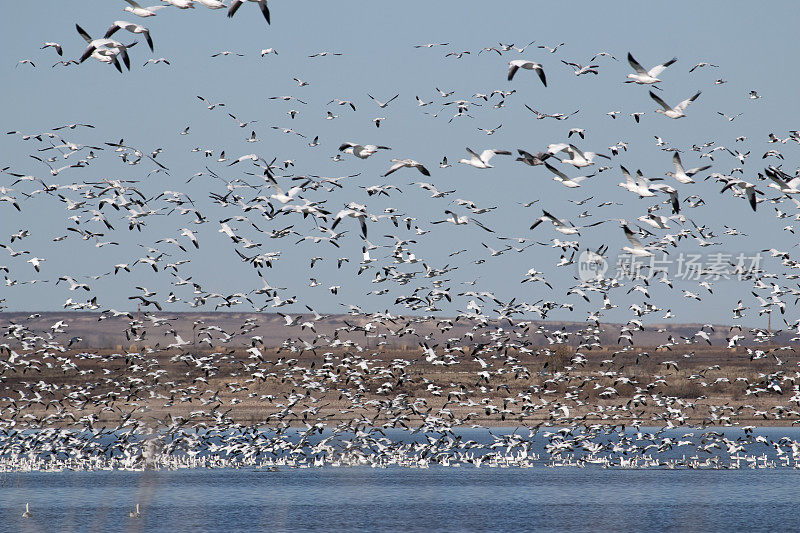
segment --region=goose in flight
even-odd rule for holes
[[[399,93],[394,96],[385,102],[382,102],[374,97],[368,93],[368,97],[369,97],[381,108],[385,108],[394,100],[399,97]]]
[[[230,5],[227,14],[228,18],[232,18],[242,4],[246,1],[257,2],[264,17],[268,24],[270,24],[270,14],[267,3],[267,0],[233,0]]]
[[[774,188],[787,195],[800,194],[800,177],[795,177],[791,179],[783,172],[773,167],[765,168],[765,175],[775,183],[769,184],[769,187]]]
[[[285,101],[289,101],[294,100],[299,102],[303,104],[307,104],[307,102],[300,100],[300,99],[290,95],[285,95],[281,96],[272,96],[267,99],[274,100],[275,100],[279,99]]]
[[[285,204],[293,200],[297,194],[304,191],[305,186],[311,181],[307,181],[302,184],[298,186],[293,187],[286,193],[278,186],[272,183],[272,187],[276,189],[277,193],[270,196],[271,199],[275,199],[282,204]]]
[[[568,176],[546,162],[543,162],[544,166],[551,172],[555,175],[553,179],[561,183],[565,186],[569,188],[575,188],[580,187],[580,183],[588,178],[589,178],[595,175],[591,174],[587,176],[581,176],[573,178],[569,178]]]
[[[424,44],[414,45],[414,48],[431,48],[437,46],[445,46],[451,44],[448,42],[446,43],[428,43]]]
[[[546,77],[541,64],[527,60],[513,60],[509,62],[508,81],[512,80],[517,71],[521,68],[529,70],[536,70],[539,77],[545,87],[547,86]]]
[[[551,53],[555,53],[558,49],[560,47],[565,45],[567,43],[563,43],[563,42],[558,44],[553,47],[551,47],[544,45],[538,45],[537,48],[544,49]]]
[[[652,184],[654,185],[649,185],[648,190],[654,190],[662,192],[669,195],[670,201],[674,214],[678,214],[680,211],[680,203],[677,189],[669,185],[665,184]],[[646,180],[643,176],[641,179]]]
[[[647,71],[634,59],[629,51],[627,58],[629,63],[636,73],[627,75],[628,80],[624,83],[650,84],[651,85],[661,81],[658,77],[665,69],[677,61],[677,58],[675,57],[664,63],[656,66]]]
[[[94,57],[102,62],[111,63],[121,72],[122,70],[117,59],[117,55],[121,56],[126,67],[130,70],[130,59],[126,49],[132,47],[137,43],[135,42],[127,46],[114,40],[105,38],[101,39],[92,39],[86,31],[76,24],[76,29],[83,39],[87,41],[88,46],[79,60],[81,63],[90,57]]]
[[[488,129],[486,128],[478,128],[477,127],[478,131],[482,131],[488,135],[492,135],[503,126],[500,123],[497,127]]]
[[[570,164],[578,168],[589,166],[595,164],[593,160],[597,156],[609,159],[611,158],[605,155],[592,152],[583,152],[572,144],[562,143],[556,143],[548,146],[548,153],[553,155],[561,151],[566,152],[570,157],[570,159],[559,160],[563,163]]]
[[[61,44],[60,44],[56,42],[45,42],[43,46],[39,49],[45,49],[49,47],[50,47],[54,48],[59,56],[63,56],[63,50]]]
[[[705,62],[700,62],[692,67],[689,71],[690,73],[699,68],[702,68],[708,66],[712,67],[719,68],[719,65],[716,65]]]
[[[340,151],[354,155],[359,158],[365,159],[374,154],[380,149],[389,150],[392,148],[385,146],[378,146],[369,144],[367,145],[362,145],[350,142],[345,142],[340,145],[339,150]]]
[[[146,7],[146,9],[133,0],[124,0],[130,5],[125,7],[124,10],[129,12],[137,16],[142,17],[146,17],[155,16],[157,11],[168,6],[165,5],[161,5]]]
[[[724,113],[718,111],[717,114],[725,118],[730,122],[734,121],[737,118],[743,114],[744,113],[739,113],[735,115],[731,116],[728,115]]]
[[[430,172],[420,163],[414,160],[410,159],[392,159],[391,161],[394,163],[390,168],[383,176],[385,177],[398,170],[403,167],[416,168],[421,173],[426,176],[430,176]]]
[[[682,101],[673,108],[669,106],[666,102],[657,95],[651,91],[649,91],[650,97],[657,103],[663,107],[663,109],[656,109],[655,112],[663,114],[669,118],[676,119],[681,118],[686,116],[684,112],[691,103],[700,96],[701,92],[699,90],[691,97]]]
[[[686,184],[695,183],[692,176],[699,172],[709,169],[712,165],[707,165],[686,170],[684,168],[681,161],[680,156],[676,151],[673,156],[673,162],[675,166],[675,172],[667,172],[666,175],[673,177],[681,183]]]
[[[473,223],[485,231],[494,233],[494,230],[487,227],[478,221],[467,216],[459,216],[455,213],[450,210],[444,210],[445,214],[449,215],[449,217],[443,220],[437,221],[432,221],[431,224],[439,224],[448,222],[457,225],[465,225],[471,222]]]
[[[143,65],[143,67],[149,64],[154,64],[163,63],[167,65],[171,65],[170,61],[163,57],[159,57],[161,58],[152,58],[147,60]]]
[[[552,156],[552,154],[545,152],[540,152],[533,154],[521,149],[517,149],[518,153],[520,157],[516,158],[516,161],[520,161],[530,166],[535,166],[543,164],[544,161]]]
[[[466,147],[466,151],[470,154],[470,159],[461,159],[457,162],[472,166],[480,169],[492,168],[494,167],[488,163],[494,155],[511,155],[511,152],[503,150],[489,149],[485,150],[479,155],[468,147]]]
[[[626,237],[631,244],[631,246],[624,246],[622,249],[634,256],[641,257],[649,257],[654,255],[653,253],[645,248],[637,237],[629,227],[625,224],[623,224],[623,229]]]
[[[727,190],[735,186],[744,191],[750,205],[753,211],[756,211],[758,201],[755,193],[762,194],[764,193],[756,189],[756,185],[739,179],[728,179],[726,184],[720,192],[722,194]]]
[[[367,214],[364,206],[357,206],[354,204],[350,204],[350,205],[336,214],[333,224],[331,226],[331,230],[335,229],[342,219],[349,217],[352,218],[356,218],[359,222],[362,232],[364,238],[367,239],[367,231],[366,220]]]
[[[642,175],[640,171],[637,173],[637,177],[635,180],[624,166],[620,165],[620,168],[626,181],[618,184],[621,187],[629,191],[637,194],[641,197],[652,197],[656,194],[650,189],[649,180]]]
[[[539,218],[531,225],[529,229],[533,230],[542,222],[548,221],[552,222],[555,230],[566,235],[580,235],[580,230],[582,227],[575,226],[570,222],[563,220],[557,218],[543,209],[543,216]],[[592,227],[604,223],[601,221],[596,223],[585,226],[583,227]]]
[[[336,56],[340,56],[344,55],[342,53],[326,51],[320,51],[308,56],[309,58],[324,57],[328,56],[329,55]],[[257,1],[255,0],[249,0],[252,1]]]
[[[134,23],[117,20],[113,24],[107,31],[104,36],[107,39],[121,28],[135,34],[142,34],[144,37],[151,51],[154,51],[153,41],[152,40],[148,28]]]
[[[561,60],[561,62],[573,68],[575,76],[579,76],[585,74],[591,73],[596,75],[600,72],[596,69],[599,69],[599,65],[590,64],[585,66],[578,63],[563,61],[565,60]]]

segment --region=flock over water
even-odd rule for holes
[[[589,59],[574,57],[567,42],[553,46],[535,41],[522,45],[498,43],[462,51],[448,43],[408,43],[408,53],[453,62],[492,59],[493,70],[479,73],[486,90],[443,87],[418,78],[419,94],[379,94],[371,89],[322,101],[307,91],[321,62],[347,60],[347,50],[304,52],[308,76],[271,72],[297,83],[292,95],[265,94],[259,110],[248,110],[222,98],[184,93],[205,121],[210,114],[221,136],[209,140],[190,125],[172,131],[158,124],[149,146],[133,143],[86,121],[31,132],[21,123],[11,132],[18,155],[6,156],[0,172],[0,311],[0,472],[122,469],[235,468],[276,469],[333,466],[411,467],[800,468],[800,368],[795,346],[800,330],[797,250],[773,248],[774,234],[793,235],[800,205],[800,173],[795,165],[799,131],[776,131],[757,139],[736,128],[738,118],[761,105],[759,88],[739,87],[741,109],[717,110],[714,93],[727,83],[725,62],[686,64],[675,57],[649,58],[634,50],[599,51]],[[118,3],[135,21],[109,20],[105,33],[76,24],[72,43],[47,40],[15,69],[93,68],[92,61],[108,64],[107,76],[137,76],[142,69],[173,68],[169,57],[144,58],[161,47],[157,19],[185,17],[188,9],[225,9],[231,25],[251,16],[281,25],[288,2],[270,12],[267,1],[170,0],[149,8],[128,0]],[[598,112],[607,127],[626,120],[644,133],[604,148],[581,122],[589,111],[544,112],[531,96],[555,89],[560,84],[615,83],[631,94],[630,107]],[[425,138],[431,149],[419,154],[386,138],[408,115],[471,134],[471,146],[430,159],[439,137]],[[497,146],[511,119],[547,129],[551,139],[540,146]],[[728,323],[679,323],[684,308],[727,305]],[[691,132],[700,110],[719,122],[720,138],[698,141]],[[284,52],[267,47],[254,55],[222,50],[208,58],[209,67],[247,55],[264,63]],[[56,312],[24,312],[26,297],[44,286]],[[656,149],[657,177],[637,168],[636,146]],[[331,128],[330,121],[359,122],[358,139]],[[290,139],[290,154],[274,153],[271,138]],[[672,82],[689,79],[698,89],[681,93]],[[525,171],[525,189],[502,173]],[[477,180],[495,194],[470,195]],[[162,135],[184,151],[161,149]],[[194,173],[177,170],[188,161]]]

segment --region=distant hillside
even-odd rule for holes
[[[467,334],[474,334],[472,343],[488,342],[488,332],[513,333],[515,339],[535,345],[547,345],[555,342],[580,343],[579,336],[574,333],[589,327],[588,323],[552,321],[529,321],[510,324],[507,320],[486,322],[484,327],[478,327],[479,321],[443,317],[387,316],[379,322],[364,315],[333,314],[316,320],[312,314],[299,315],[295,325],[287,327],[283,316],[272,313],[232,313],[228,312],[160,313],[154,322],[155,315],[141,314],[138,318],[143,324],[129,330],[132,319],[126,316],[105,318],[99,313],[77,312],[44,312],[40,313],[0,313],[0,326],[5,334],[14,325],[18,325],[37,335],[52,335],[62,344],[72,343],[71,348],[107,348],[129,349],[132,345],[163,346],[173,343],[176,333],[184,340],[196,345],[240,347],[250,344],[253,336],[261,337],[265,346],[278,346],[288,339],[313,341],[316,334],[331,339],[358,341],[362,346],[375,346],[380,343],[398,347],[415,347],[422,343],[439,344],[448,342],[471,344]],[[648,324],[643,331],[634,331],[631,335],[634,345],[655,346],[666,343],[671,336],[680,345],[690,338],[702,346],[709,345],[703,338],[694,336],[701,330],[702,324],[689,323],[685,324]],[[727,324],[703,328],[713,346],[727,346],[727,339],[733,335],[743,336],[738,344],[747,345],[768,341],[772,344],[791,344],[797,341],[791,332],[776,332],[771,338],[765,330],[731,330]],[[620,339],[620,331],[626,329],[623,324],[600,324],[598,334],[601,344],[608,346],[630,343]],[[53,326],[61,322],[67,324],[58,331],[54,333]],[[15,344],[14,338],[6,335],[5,343]],[[138,343],[134,338],[137,332],[144,337]],[[313,331],[307,326],[306,322],[313,325]]]

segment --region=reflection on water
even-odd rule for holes
[[[800,475],[791,469],[754,470],[618,470],[590,466],[586,468],[449,468],[437,466],[427,469],[353,467],[349,468],[284,469],[274,472],[250,470],[201,470],[116,472],[15,473],[3,476],[0,530],[5,531],[146,531],[511,531],[528,530],[569,531],[646,531],[651,530],[730,531],[740,527],[759,531],[786,531],[800,527],[796,510]],[[142,517],[136,521],[128,516],[137,501],[141,504]],[[34,518],[22,519],[25,502],[30,502]]]

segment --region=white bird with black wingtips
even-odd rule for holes
[[[629,63],[636,73],[627,75],[628,80],[624,83],[632,83],[653,85],[662,81],[658,77],[665,69],[677,61],[677,58],[673,58],[662,64],[656,66],[647,71],[639,64],[629,52],[627,57]]]
[[[689,105],[700,96],[701,92],[698,90],[694,95],[687,99],[682,101],[674,107],[669,106],[666,102],[657,95],[651,91],[649,93],[651,98],[657,103],[662,106],[663,109],[656,109],[655,112],[662,114],[672,119],[682,118],[686,116],[684,112]]]
[[[489,162],[495,155],[511,155],[511,152],[505,150],[489,149],[483,150],[479,155],[467,146],[466,150],[470,155],[470,159],[461,159],[457,162],[481,169],[494,168]]]
[[[516,73],[520,68],[528,70],[535,70],[544,86],[546,87],[547,83],[545,74],[541,64],[527,60],[513,60],[509,62],[508,77],[508,81],[512,80]]]

